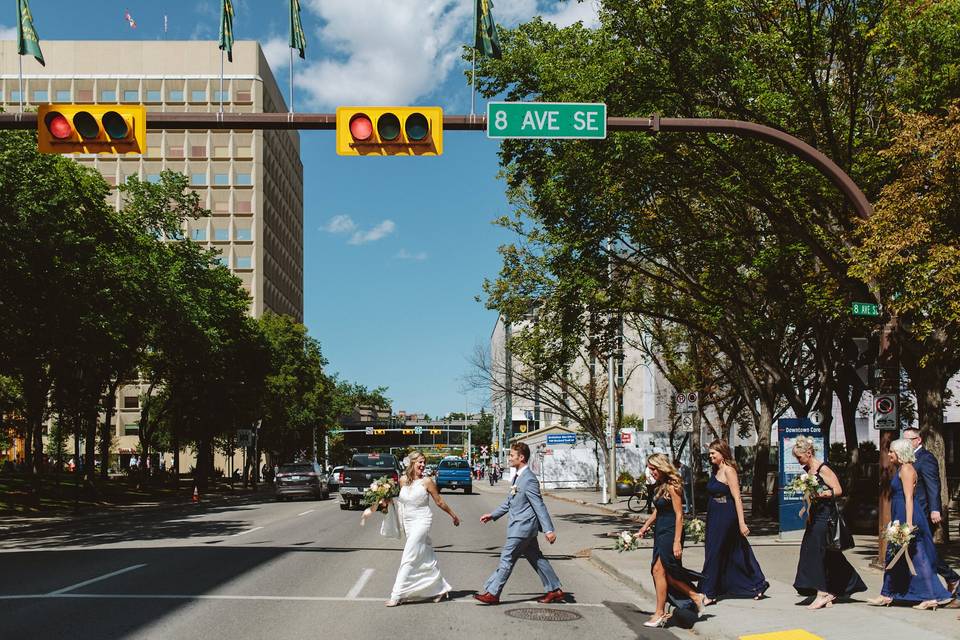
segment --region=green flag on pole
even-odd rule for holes
[[[475,49],[483,55],[500,59],[502,55],[495,24],[491,11],[493,5],[492,0],[476,0],[475,11]]]
[[[305,54],[306,40],[301,21],[301,9],[299,0],[290,0],[290,37],[289,44],[290,48],[299,50],[299,57],[305,59]]]
[[[41,65],[45,66],[45,62],[40,48],[39,39],[33,24],[33,18],[29,7],[28,0],[17,0],[18,20],[17,26],[18,52],[19,55],[32,55]]]
[[[228,61],[232,62],[232,49],[234,41],[233,28],[233,19],[234,11],[231,0],[221,0],[221,21],[219,37],[219,48],[227,53]]]

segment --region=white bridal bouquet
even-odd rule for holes
[[[705,540],[706,526],[705,522],[697,517],[684,521],[684,531],[687,541],[695,543],[700,543]]]
[[[785,488],[801,495],[805,506],[799,511],[799,516],[803,516],[805,512],[808,512],[820,489],[820,484],[815,474],[811,474],[804,472],[792,479]]]
[[[384,476],[372,482],[368,489],[364,493],[362,500],[363,504],[368,507],[375,506],[375,511],[382,511],[385,513],[389,510],[387,501],[399,494],[399,483],[391,477]]]
[[[639,534],[623,531],[616,537],[615,548],[618,552],[631,551],[639,548],[641,538]]]

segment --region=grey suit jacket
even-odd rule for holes
[[[556,531],[541,495],[539,480],[528,466],[517,480],[506,500],[490,514],[495,521],[504,515],[509,514],[507,533],[507,538],[523,538],[534,537],[541,531],[547,532]]]

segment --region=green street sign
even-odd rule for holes
[[[510,102],[489,102],[487,106],[487,135],[491,138],[583,139],[606,139],[606,105],[601,103],[532,103]]]
[[[852,315],[856,316],[871,317],[878,317],[880,313],[878,305],[873,303],[859,302],[852,302]]]

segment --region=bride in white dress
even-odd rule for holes
[[[401,486],[399,495],[391,501],[398,510],[399,519],[406,538],[400,566],[390,598],[385,604],[390,607],[395,606],[406,600],[433,598],[437,603],[446,597],[451,588],[439,571],[436,557],[429,534],[432,521],[432,512],[428,502],[431,496],[440,509],[449,514],[455,527],[461,523],[458,517],[442,498],[432,478],[424,477],[425,459],[422,453],[414,452],[409,455],[408,463],[400,482]]]

